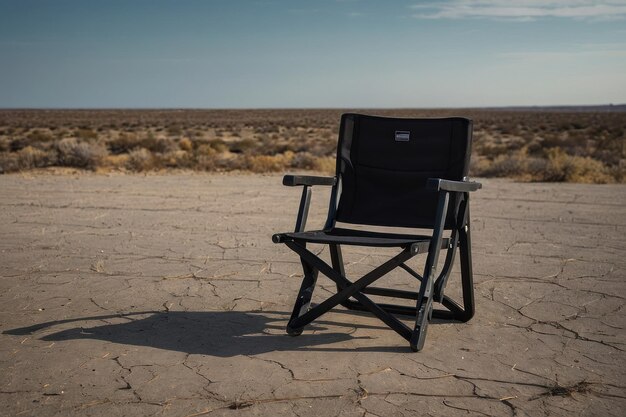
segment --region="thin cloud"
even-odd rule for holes
[[[578,60],[592,58],[622,58],[626,57],[626,51],[622,50],[601,50],[595,51],[590,50],[586,51],[543,51],[521,52],[511,52],[501,53],[500,57],[507,59],[518,61],[536,61],[544,64],[549,61],[566,60]]]
[[[445,0],[437,2],[428,2],[412,6],[414,10],[419,11],[413,17],[425,19],[462,19],[466,18],[487,19],[532,20],[551,17],[598,20],[626,19],[626,0],[607,0],[601,1],[585,0]]]

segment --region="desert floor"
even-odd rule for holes
[[[0,415],[60,416],[83,415],[112,416],[156,415],[189,416],[211,415],[354,416],[469,415],[581,415],[622,416],[626,407],[626,312],[626,185],[522,184],[504,180],[484,180],[484,189],[472,195],[473,248],[477,314],[468,324],[434,322],[429,329],[424,351],[412,353],[407,342],[372,316],[336,308],[306,329],[300,337],[291,338],[283,332],[302,277],[298,258],[284,246],[271,243],[271,234],[292,229],[301,191],[281,186],[281,176],[197,174],[143,175],[27,175],[0,176]],[[361,275],[392,252],[345,248],[348,278]],[[315,188],[309,228],[320,227],[326,212],[328,190]],[[314,301],[330,294],[335,286],[321,276]],[[412,285],[400,271],[388,278],[402,288]],[[458,271],[448,283],[448,294],[458,294]]]

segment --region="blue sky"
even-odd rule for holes
[[[0,0],[0,107],[75,108],[89,107],[160,108],[408,107],[458,107],[626,103],[626,0],[488,0],[393,1],[371,0],[259,0],[255,1],[219,0]]]

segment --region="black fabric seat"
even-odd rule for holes
[[[431,236],[397,234],[338,228],[334,228],[328,231],[320,230],[295,233],[287,233],[274,235],[273,240],[277,243],[290,239],[290,240],[322,244],[340,244],[362,246],[385,247],[400,247],[404,248],[414,245],[420,245],[420,253],[427,251],[430,243]],[[449,243],[449,239],[445,237],[442,241],[442,248],[446,248]]]
[[[460,117],[433,119],[411,119],[380,117],[356,114],[344,114],[341,119],[335,177],[322,177],[299,175],[285,175],[283,185],[302,186],[302,194],[294,232],[274,234],[272,238],[275,243],[283,243],[299,255],[304,271],[304,276],[287,329],[289,335],[298,336],[307,324],[338,305],[351,309],[369,311],[407,340],[414,351],[422,349],[431,316],[466,322],[474,315],[474,301],[471,256],[469,193],[481,188],[481,184],[467,180],[471,150],[472,122]],[[401,252],[356,280],[348,280],[344,267],[341,245],[373,247],[398,247]],[[305,231],[313,186],[332,186],[326,225],[322,230]],[[370,286],[377,280],[396,268],[401,268],[420,282],[417,292]],[[460,254],[462,305],[443,293],[458,250]],[[311,302],[319,271],[337,284],[337,293],[312,308]],[[429,236],[367,231],[361,228],[351,229],[350,224],[368,227],[415,228],[433,232]],[[416,300],[416,308],[399,305],[376,304],[365,294]],[[331,259],[331,266],[306,248],[308,243],[328,244]],[[420,253],[427,253],[422,276],[414,271],[406,262]],[[398,313],[415,316],[415,326],[411,329],[395,317]],[[444,266],[437,275],[438,258],[442,250],[446,250]],[[433,309],[433,302],[439,302],[444,309]],[[335,227],[338,221],[349,227]]]

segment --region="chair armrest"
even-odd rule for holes
[[[306,176],[308,175],[285,175],[283,179],[283,185],[288,186],[302,186],[300,185],[309,186],[319,185],[334,186],[336,183],[336,178],[334,177]]]
[[[296,221],[295,232],[302,232],[304,231],[308,215],[312,191],[311,186],[320,185],[334,186],[337,181],[335,177],[326,177],[302,175],[285,175],[283,179],[283,185],[288,186],[303,186],[302,190],[302,194],[299,207],[298,214]]]
[[[429,178],[427,181],[427,189],[435,191],[439,191],[441,190],[455,192],[468,192],[475,191],[482,188],[482,184],[477,182],[469,181],[456,181],[434,178]]]

